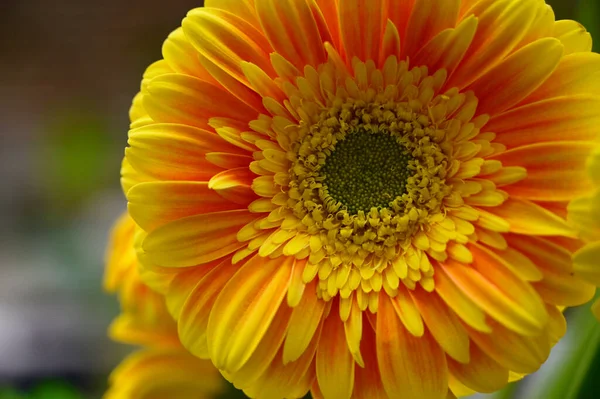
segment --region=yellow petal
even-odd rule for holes
[[[469,363],[469,338],[466,332],[455,313],[450,309],[436,293],[429,293],[417,288],[410,293],[432,336],[447,354],[458,362],[466,364]]]
[[[249,382],[248,386],[243,392],[250,397],[263,398],[277,398],[284,397],[289,398],[304,397],[308,391],[315,377],[314,362],[314,357],[319,340],[322,323],[320,323],[318,330],[314,335],[307,349],[297,361],[283,365],[279,361],[272,359],[269,363],[269,367],[262,374],[259,379]],[[282,349],[280,348],[279,352],[275,355],[275,359],[281,359],[282,355]]]
[[[174,72],[186,74],[211,83],[217,83],[209,73],[201,64],[198,58],[198,54],[185,36],[182,28],[178,28],[169,35],[162,47],[162,54],[165,60]]]
[[[110,388],[104,397],[113,399],[134,397],[144,399],[163,397],[166,393],[180,399],[189,399],[196,398],[200,395],[208,397],[218,395],[226,389],[224,382],[210,362],[195,358],[181,349],[147,349],[136,352],[128,357],[110,374]]]
[[[485,314],[460,287],[456,285],[445,271],[443,267],[438,266],[434,275],[436,291],[448,306],[467,324],[473,328],[485,332],[490,332],[491,328],[487,324]]]
[[[254,5],[254,0],[204,0],[204,8],[215,8],[224,10],[241,18],[258,29],[260,29],[260,24],[256,16]]]
[[[499,207],[492,208],[488,208],[490,212],[507,221],[510,225],[510,232],[527,235],[552,236],[562,236],[576,238],[577,234],[573,227],[568,224],[565,220],[550,211],[535,203],[526,200],[514,198],[510,198]]]
[[[448,360],[448,367],[451,374],[459,381],[466,386],[478,392],[489,393],[496,391],[504,387],[508,381],[508,370],[500,365],[488,356],[476,345],[473,342],[470,347],[470,360],[468,364],[462,364],[450,358]]]
[[[401,286],[398,290],[398,295],[390,300],[397,317],[398,317],[406,329],[415,336],[420,337],[424,335],[424,324],[420,313],[407,289]]]
[[[573,255],[573,268],[576,274],[581,277],[598,285],[600,285],[600,241],[586,245]]]
[[[298,360],[307,349],[322,319],[327,303],[316,297],[316,282],[313,282],[308,285],[308,289],[298,304],[293,311],[283,350],[283,363],[285,364]]]
[[[561,20],[555,22],[554,27],[553,36],[559,39],[563,44],[565,48],[565,55],[580,52],[588,52],[592,50],[592,39],[590,34],[588,33],[583,25],[576,21],[570,20]]]
[[[251,259],[231,278],[218,297],[211,312],[208,327],[208,341],[211,358],[217,367],[231,373],[240,369],[253,353],[261,341],[285,297],[290,279],[293,259],[276,259],[270,260],[256,256]]]
[[[361,354],[360,345],[362,337],[363,323],[363,317],[362,312],[358,306],[356,299],[352,299],[352,306],[349,317],[344,323],[345,334],[348,347],[356,363],[361,367],[365,367],[365,364]]]
[[[170,267],[183,267],[196,265],[209,262],[227,255],[247,245],[238,241],[236,236],[239,229],[247,223],[256,218],[256,215],[252,214],[246,210],[235,210],[231,211],[216,212],[192,216],[176,220],[160,227],[152,231],[143,242],[142,247],[149,258],[159,266]]]
[[[230,379],[238,389],[246,389],[254,386],[257,380],[264,378],[264,375],[273,363],[280,365],[281,363],[275,359],[275,356],[280,355],[283,341],[288,327],[292,310],[284,305],[279,307],[264,335],[247,361],[238,369],[234,371],[228,372]]]
[[[231,263],[230,259],[220,260],[220,259],[208,264],[182,271],[176,274],[169,284],[165,296],[166,304],[169,311],[173,318],[177,320],[179,319],[185,303],[197,284],[210,272],[216,268],[221,268],[226,263]],[[181,329],[181,324],[179,326]]]
[[[135,185],[128,193],[128,210],[131,216],[142,229],[149,231],[175,220],[198,214],[230,210],[241,207],[226,201],[222,197],[208,187],[208,183],[184,181],[180,182],[166,181],[164,182],[148,182]]]
[[[483,254],[477,254],[475,264],[477,270],[457,263],[443,264],[443,269],[456,285],[462,290],[484,311],[507,327],[521,334],[532,336],[540,333],[549,318],[543,307],[543,303],[533,288],[497,264],[492,262],[492,259],[485,259]],[[485,270],[487,266],[491,270]],[[514,288],[510,284],[514,284]]]
[[[176,278],[172,283],[167,294],[167,302],[175,314],[180,306],[178,327],[179,337],[182,343],[189,352],[200,358],[209,358],[207,331],[210,313],[220,292],[239,268],[227,260],[207,272],[203,277],[189,273],[203,268],[203,265],[188,272],[184,272],[180,279]],[[185,276],[188,281],[182,280]]]
[[[550,77],[543,84],[524,100],[524,103],[530,103],[554,97],[581,94],[592,94],[600,92],[600,54],[588,52],[570,54],[562,58],[558,66]]]
[[[493,328],[493,333],[489,334],[479,332],[467,327],[470,337],[481,350],[500,365],[513,371],[521,373],[531,373],[536,371],[546,360],[550,351],[550,346],[544,337],[524,337],[505,328],[496,322],[489,321]]]

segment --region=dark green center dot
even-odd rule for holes
[[[339,141],[319,171],[331,197],[345,206],[350,214],[355,214],[360,210],[367,212],[373,207],[380,208],[389,208],[392,201],[406,193],[406,180],[413,174],[408,168],[409,162],[412,158],[407,152],[405,147],[393,136],[385,132],[370,133],[362,130],[349,133],[342,141]]]

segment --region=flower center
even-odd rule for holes
[[[350,214],[355,215],[360,210],[367,212],[372,208],[391,208],[392,201],[406,193],[406,183],[408,178],[414,174],[408,167],[412,158],[397,138],[386,132],[369,133],[362,128],[347,135],[343,140],[339,141],[319,171],[331,197],[342,204]]]

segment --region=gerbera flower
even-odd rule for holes
[[[595,192],[588,196],[576,199],[569,204],[569,215],[571,220],[582,229],[582,237],[586,244],[575,253],[573,257],[574,263],[574,271],[578,276],[591,282],[596,285],[600,285],[600,145],[588,159],[588,170],[590,175],[596,186]],[[600,321],[600,300],[596,300],[591,308],[595,315]]]
[[[171,397],[185,399],[213,398],[223,390],[225,385],[218,372],[209,361],[198,359],[187,352],[180,344],[175,323],[166,310],[163,297],[152,291],[143,284],[138,274],[136,257],[133,245],[135,225],[128,215],[123,215],[116,224],[108,250],[108,259],[105,277],[105,288],[110,292],[118,292],[123,313],[113,323],[110,328],[110,335],[114,340],[145,347],[126,358],[113,372],[110,377],[110,388],[105,395],[104,399],[154,399]]]
[[[566,328],[559,307],[584,303],[594,295],[594,286],[573,274],[571,252],[579,246],[577,230],[566,219],[566,203],[589,192],[592,186],[585,172],[585,161],[599,132],[599,55],[591,53],[591,38],[582,26],[573,21],[555,21],[552,9],[541,0],[285,0],[207,1],[206,7],[192,10],[163,46],[164,59],[148,67],[131,111],[132,124],[122,172],[131,216],[143,231],[138,257],[177,320],[181,342],[196,356],[210,359],[225,377],[252,397],[301,397],[310,390],[316,398],[442,398],[474,391],[489,392],[501,388],[509,379],[537,370]]]

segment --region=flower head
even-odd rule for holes
[[[132,123],[122,173],[130,214],[141,229],[138,258],[166,298],[168,309],[177,320],[180,340],[197,357],[210,358],[223,375],[251,397],[303,397],[310,389],[315,397],[336,398],[422,397],[434,399],[476,391],[489,392],[501,388],[510,379],[537,370],[565,329],[564,319],[557,307],[581,304],[593,297],[595,286],[574,275],[570,255],[580,244],[577,230],[566,219],[566,203],[591,191],[592,184],[585,171],[585,161],[598,134],[599,55],[591,53],[591,39],[582,26],[572,21],[555,21],[552,9],[541,0],[339,0],[251,0],[228,2],[206,0],[206,7],[192,10],[163,46],[164,59],[148,67],[131,111]]]
[[[128,215],[123,215],[115,225],[107,255],[107,264],[105,278],[105,290],[119,293],[122,313],[110,326],[110,335],[114,340],[145,347],[127,357],[113,372],[110,377],[110,389],[105,393],[104,399],[146,399],[172,397],[187,399],[211,398],[223,390],[224,384],[217,371],[209,361],[198,359],[187,352],[181,345],[178,338],[176,325],[165,308],[164,298],[152,291],[140,280],[133,243],[136,226]]]

